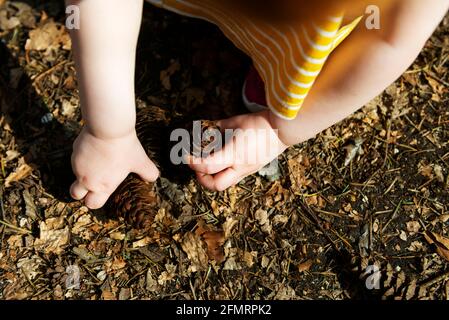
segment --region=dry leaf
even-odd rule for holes
[[[62,217],[60,218],[51,218],[41,222],[40,225],[40,237],[34,241],[34,245],[37,250],[40,250],[48,254],[53,253],[59,255],[64,251],[63,247],[68,244],[70,235],[69,228],[68,226],[62,227],[64,225],[64,221]]]
[[[115,257],[111,260],[108,260],[105,264],[105,271],[108,273],[115,271],[120,270],[126,267],[126,261],[121,257]]]
[[[267,211],[262,209],[258,209],[255,213],[255,218],[259,224],[260,225],[264,225],[268,223],[269,222],[268,217],[268,213]]]
[[[13,29],[18,26],[20,25],[20,21],[17,17],[13,16],[10,16],[6,10],[2,10],[1,12],[0,10],[0,30],[5,30],[7,31]]]
[[[406,294],[406,300],[410,300],[414,297],[416,293],[417,283],[416,279],[413,279],[407,289]]]
[[[426,80],[427,80],[430,86],[435,94],[432,98],[434,101],[439,102],[441,101],[441,98],[448,90],[446,86],[440,82],[436,80],[431,76],[426,73],[425,74]]]
[[[29,38],[26,42],[25,47],[26,50],[34,50],[41,51],[49,49],[56,49],[62,46],[64,50],[71,50],[71,40],[69,35],[66,29],[62,25],[55,23],[52,19],[48,19],[41,25],[37,28],[32,30],[29,34]]]
[[[25,162],[24,158],[22,157],[23,158],[19,159],[19,164],[15,171],[10,174],[5,180],[5,186],[6,188],[10,187],[13,182],[17,182],[29,176],[32,172],[32,167],[26,163]]]
[[[418,172],[423,176],[429,179],[431,179],[434,177],[433,173],[433,169],[431,165],[425,165],[420,163],[418,166]]]
[[[307,178],[306,169],[311,165],[307,157],[300,155],[296,157],[288,160],[288,164],[290,181],[292,185],[291,187],[294,192],[298,194],[302,194],[301,190],[312,182],[312,180]]]
[[[346,150],[346,157],[344,163],[345,167],[349,165],[359,153],[360,155],[362,151],[362,145],[364,141],[362,138],[356,138],[353,143],[349,144],[342,149]]]
[[[124,240],[126,235],[124,233],[120,232],[111,232],[113,233],[109,233],[111,234],[109,235],[111,239],[118,241],[120,241]]]
[[[309,271],[313,264],[313,260],[310,259],[304,262],[299,264],[298,267],[298,271],[301,273],[307,271]]]
[[[443,171],[442,167],[440,165],[436,164],[433,167],[434,172],[436,177],[439,182],[444,183],[445,177],[444,179]]]
[[[106,290],[102,291],[101,299],[102,298],[104,300],[116,300],[116,297],[114,293],[109,290]]]
[[[223,269],[223,270],[227,271],[240,270],[241,268],[241,267],[237,262],[235,257],[229,257],[224,264]]]
[[[267,211],[262,209],[258,209],[255,213],[254,215],[256,220],[261,227],[261,230],[265,232],[266,233],[271,233],[272,229],[272,227],[269,219],[268,218],[268,213]]]
[[[288,223],[289,219],[289,217],[285,215],[279,214],[277,215],[275,215],[273,219],[273,224],[276,225],[280,224],[284,224]]]
[[[406,223],[407,229],[408,232],[413,235],[414,234],[418,233],[421,227],[418,221],[410,221]]]
[[[33,220],[36,220],[37,218],[37,208],[32,197],[29,192],[28,189],[25,189],[23,193],[23,197],[25,205],[25,214]]]
[[[443,258],[449,261],[449,238],[444,237],[436,233],[427,231],[424,235],[426,240],[429,244],[433,244],[436,246],[436,250],[439,255]]]
[[[78,107],[78,100],[75,98],[71,98],[70,100],[66,99],[63,99],[61,109],[62,107],[61,114],[68,117],[73,117]]]
[[[18,260],[17,264],[17,268],[22,269],[23,273],[24,272],[28,279],[32,280],[36,278],[36,277],[39,273],[39,269],[43,264],[44,266],[44,262],[39,256],[35,255],[34,254],[31,258],[25,257]]]
[[[184,235],[181,246],[191,262],[191,269],[193,272],[207,269],[208,262],[207,245],[201,240],[200,236],[194,233],[189,232]]]
[[[176,276],[176,271],[177,267],[173,264],[168,263],[168,264],[165,265],[166,271],[163,271],[159,277],[158,279],[158,283],[161,285],[165,284],[168,280],[169,281],[173,280]]]
[[[9,1],[7,4],[5,0],[0,0],[0,6],[4,6],[0,12],[0,29],[7,31],[13,29],[18,26],[21,25],[28,28],[34,28],[36,23],[36,18],[34,13],[32,7],[27,4],[23,2],[13,1]]]
[[[222,246],[225,242],[225,233],[220,230],[213,230],[211,226],[205,225],[204,221],[200,221],[199,225],[195,232],[199,236],[200,236],[207,246],[207,252],[209,259],[214,260],[219,263],[223,262],[225,258]]]
[[[227,239],[231,236],[233,228],[238,224],[238,220],[234,217],[235,216],[229,215],[223,225],[225,239]]]
[[[246,250],[243,254],[243,258],[242,259],[246,266],[250,268],[254,265],[255,261],[254,261],[258,254],[257,251],[247,252]]]
[[[148,237],[145,237],[137,241],[133,242],[132,247],[135,248],[140,248],[144,247],[148,245],[153,241],[152,238]]]
[[[147,290],[151,292],[155,292],[159,290],[160,290],[160,288],[158,282],[153,275],[153,274],[150,267],[147,272],[146,279],[146,290]]]
[[[4,158],[4,160],[6,163],[15,159],[19,157],[20,155],[21,154],[17,151],[15,150],[7,150],[6,153],[6,158]]]

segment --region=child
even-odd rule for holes
[[[290,146],[305,141],[348,116],[379,94],[409,67],[448,10],[449,0],[334,0],[317,0],[312,4],[306,0],[281,0],[261,2],[252,0],[148,0],[154,4],[185,15],[204,19],[216,24],[232,42],[253,59],[254,68],[248,75],[243,94],[245,103],[253,113],[222,120],[218,123],[221,128],[246,130],[255,129],[275,133],[267,135],[248,144],[237,135],[223,149],[200,161],[190,161],[190,166],[196,173],[199,182],[209,189],[219,191],[230,187],[276,158]],[[71,195],[93,209],[102,207],[112,193],[131,171],[150,181],[157,180],[158,169],[146,155],[135,133],[135,119],[134,73],[136,48],[144,0],[67,0],[67,4],[80,6],[81,27],[72,33],[77,68],[80,86],[81,103],[85,126],[74,144],[72,164],[77,180],[71,187]],[[369,29],[362,17],[370,4],[380,9],[380,28]],[[237,160],[268,144],[270,152],[256,162],[246,163]]]

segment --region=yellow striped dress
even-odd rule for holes
[[[330,54],[355,28],[362,18],[360,17],[349,24],[343,25],[343,13],[338,13],[331,16],[314,17],[308,21],[302,21],[295,25],[276,26],[256,21],[225,5],[225,1],[215,0],[146,0],[157,6],[186,16],[203,19],[217,25],[225,35],[241,50],[251,57],[256,68],[265,84],[266,100],[271,111],[281,118],[290,120],[295,118],[316,79]]]

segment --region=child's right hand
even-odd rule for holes
[[[77,179],[72,185],[70,189],[71,196],[77,200],[84,200],[86,206],[92,209],[98,209],[104,206],[109,197],[131,172],[137,174],[143,179],[150,182],[154,181],[158,178],[159,172],[157,168],[154,164],[148,157],[138,139],[135,130],[126,135],[117,138],[105,139],[99,138],[90,133],[89,129],[85,127],[74,143],[74,150],[72,156],[72,167]]]

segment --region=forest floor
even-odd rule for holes
[[[182,182],[163,174],[157,186],[160,195],[154,230],[164,230],[165,237],[158,239],[139,232],[103,210],[91,212],[80,203],[71,201],[67,191],[73,178],[70,166],[71,145],[81,126],[78,93],[69,37],[64,27],[64,9],[60,0],[19,2],[0,0],[0,299],[449,299],[449,16],[445,19],[412,67],[380,96],[351,117],[309,141],[288,150],[279,160],[283,175],[278,181],[271,182],[258,175],[250,176],[237,186],[220,193],[206,192],[187,172]],[[218,119],[245,112],[240,95],[243,80],[250,63],[215,27],[207,23],[182,17],[145,5],[144,19],[138,52],[137,85],[138,109],[156,109],[169,118]]]

